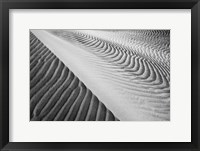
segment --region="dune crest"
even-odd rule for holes
[[[74,74],[36,37],[30,32],[30,115],[31,121],[38,121],[42,120],[45,121],[113,121],[118,120],[105,106]]]

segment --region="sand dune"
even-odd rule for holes
[[[156,120],[170,120],[170,32],[167,30],[47,30],[47,32],[35,31],[39,39],[41,39],[54,53],[61,60],[71,69],[99,99],[119,120],[126,120],[130,121],[137,120],[149,121]],[[54,42],[59,44],[58,45],[50,44]],[[44,35],[50,38],[44,39]]]
[[[72,121],[109,121],[118,120],[105,106],[73,73],[37,38],[30,32],[30,113],[30,117],[32,121],[37,120],[54,121],[52,120],[61,121],[65,120]]]

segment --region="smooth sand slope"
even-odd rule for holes
[[[153,121],[157,120],[166,121],[170,120],[170,31],[166,30],[32,30],[43,43],[54,52],[58,58],[74,72],[77,77],[95,94],[118,119],[124,121],[133,121],[137,120],[144,121]]]
[[[32,121],[36,120],[53,121],[61,121],[65,120],[70,121],[110,121],[117,120],[111,112],[106,108],[104,104],[100,102],[96,96],[67,68],[46,46],[31,33],[30,34],[30,113]]]

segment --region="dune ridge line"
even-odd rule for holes
[[[36,37],[31,33],[30,34],[30,90],[30,115],[31,121],[94,121],[118,121],[118,119],[107,109],[103,103],[99,101],[97,97],[76,77],[57,57]]]

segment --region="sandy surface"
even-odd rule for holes
[[[140,120],[144,121],[157,120],[170,120],[170,40],[169,31],[142,30],[120,31],[94,30],[33,30],[32,32],[77,76],[105,105],[119,120],[128,121]]]
[[[99,101],[97,97],[68,69],[46,46],[31,33],[30,37],[30,110],[31,120],[34,121],[44,120],[45,121],[61,121],[65,120],[66,121],[110,121],[117,120],[111,112],[107,109],[103,103]]]

